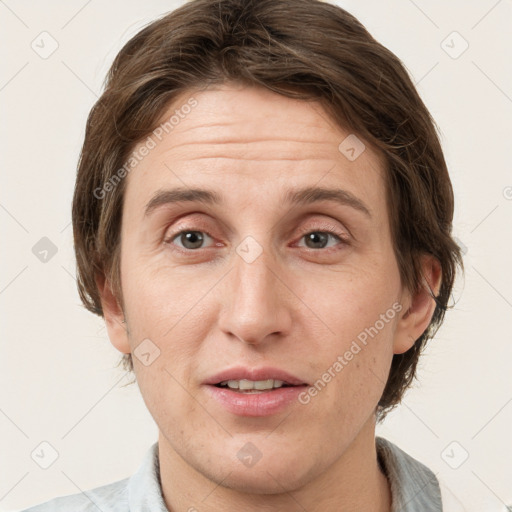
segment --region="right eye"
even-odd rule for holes
[[[182,245],[178,244],[179,250],[192,251],[203,248],[202,246],[206,238],[213,239],[209,234],[203,231],[186,229],[173,234],[170,237],[166,238],[165,243],[170,244],[175,244],[177,239]]]

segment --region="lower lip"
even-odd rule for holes
[[[243,393],[232,390],[228,388],[222,388],[211,385],[206,385],[206,388],[212,397],[222,405],[227,411],[240,416],[248,416],[255,417],[276,414],[283,411],[294,402],[298,402],[298,395],[306,389],[307,385],[278,388],[274,390],[255,393]]]

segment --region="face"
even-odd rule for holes
[[[322,474],[362,439],[373,442],[374,411],[385,385],[393,353],[406,351],[427,325],[405,313],[414,299],[402,288],[390,236],[382,162],[367,143],[362,153],[348,132],[336,126],[318,103],[293,100],[263,89],[228,85],[182,95],[162,117],[164,123],[178,110],[172,129],[151,135],[155,143],[127,177],[122,224],[121,279],[128,334],[119,324],[124,314],[109,306],[106,314],[111,341],[120,351],[133,354],[134,368],[143,398],[159,429],[161,442],[199,473],[228,487],[256,492],[275,492],[296,488]],[[295,385],[260,392],[218,387],[215,382],[242,380],[283,380]],[[146,138],[135,150],[150,146]],[[218,375],[233,368],[235,373]]]

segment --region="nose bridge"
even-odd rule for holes
[[[231,274],[228,289],[229,297],[225,304],[225,308],[221,313],[220,323],[223,330],[250,344],[256,344],[262,341],[270,334],[283,333],[289,329],[289,322],[290,313],[287,309],[283,292],[283,285],[277,275],[275,261],[268,249],[264,248],[248,236],[237,248],[233,260],[234,270]]]
[[[235,261],[236,266],[234,275],[235,283],[235,290],[236,303],[241,306],[245,305],[250,306],[260,305],[269,307],[273,296],[276,295],[270,292],[275,288],[275,273],[272,269],[268,251],[264,251],[252,261],[244,258],[244,255],[240,255],[244,250],[244,244],[240,244]],[[255,249],[249,247],[248,254]]]

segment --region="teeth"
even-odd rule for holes
[[[268,379],[270,380],[262,381],[255,381],[254,384],[254,389],[258,389],[259,390],[275,388],[281,387],[282,383],[282,381],[275,381],[272,379]]]
[[[231,389],[238,389],[242,391],[253,390],[267,390],[275,388],[279,388],[283,386],[283,381],[271,379],[258,381],[253,381],[245,379],[240,380],[232,380],[221,382],[221,386],[227,385]]]
[[[243,379],[238,382],[238,386],[240,390],[250,390],[255,388],[255,382],[244,379]]]

